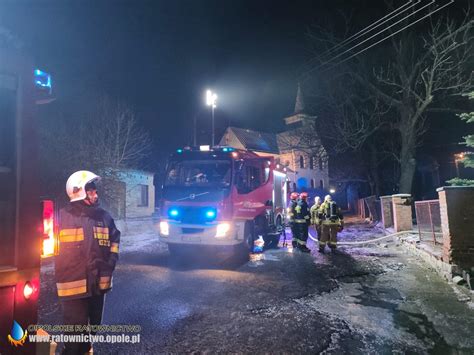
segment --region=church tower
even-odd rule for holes
[[[315,117],[308,114],[305,107],[304,98],[300,83],[298,83],[297,93],[296,98],[295,104],[294,111],[291,115],[285,118],[284,119],[287,126],[287,130],[291,130],[305,126],[314,122]]]

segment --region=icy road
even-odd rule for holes
[[[421,261],[407,254],[403,248],[394,242],[383,245],[360,248],[341,248],[339,254],[319,254],[311,242],[312,254],[305,254],[286,248],[270,250],[248,261],[205,253],[196,260],[176,261],[170,258],[165,245],[153,233],[123,237],[119,264],[114,275],[114,289],[107,296],[103,324],[136,324],[141,326],[140,344],[94,344],[94,354],[146,354],[191,352],[202,353],[317,353],[336,354],[397,353],[474,354],[474,310],[471,302],[453,286],[444,281]],[[43,263],[39,324],[61,324],[60,306],[55,295],[52,259]],[[349,240],[380,237],[380,232],[360,223],[349,226],[340,239]]]

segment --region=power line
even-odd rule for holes
[[[433,11],[419,19],[411,23],[397,31],[387,36],[373,44],[352,55],[345,59],[333,65],[326,69],[325,70],[325,71],[333,68],[338,65],[343,63],[357,55],[364,52],[378,44],[399,33],[409,27],[413,26],[413,25],[437,12],[453,3],[454,1],[455,0],[450,0],[450,2],[445,4],[442,6]]]
[[[402,22],[406,19],[413,16],[417,13],[423,10],[427,7],[435,3],[435,0],[431,0],[431,2],[426,4],[420,8],[416,10],[410,14],[399,20],[394,23],[371,36],[348,49],[343,52],[340,53],[334,57],[327,61],[321,64],[319,67],[321,67],[328,64],[332,62],[336,59],[349,52],[370,40],[376,37],[380,34],[391,28],[396,25]],[[420,20],[416,20],[416,21],[412,23],[405,27],[406,28],[410,26],[419,21]],[[423,17],[424,18],[427,16]]]
[[[302,66],[309,66],[313,62],[318,60],[325,56],[331,52],[335,52],[339,48],[343,47],[347,44],[352,42],[356,39],[361,37],[366,34],[370,32],[374,29],[380,26],[389,21],[400,14],[406,11],[409,8],[399,11],[408,4],[412,4],[413,0],[410,1],[388,14],[369,25],[364,28],[358,32],[352,35],[348,38],[344,40],[340,43],[329,49],[319,56],[311,59],[305,64]],[[415,6],[423,0],[417,0],[416,4],[412,5]]]
[[[349,43],[353,42],[356,39],[361,37],[367,33],[378,27],[382,25],[393,18],[409,9],[402,9],[408,5],[408,4],[412,4],[414,0],[411,0],[406,3],[400,7],[388,14],[378,20],[367,26],[365,28],[354,34],[340,43],[322,53],[321,56],[324,56],[328,53],[334,52],[337,49],[344,46]],[[416,4],[412,5],[414,6],[423,0],[417,0]]]

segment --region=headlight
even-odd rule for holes
[[[229,223],[219,223],[217,226],[216,232],[216,236],[214,237],[219,238],[226,237],[227,233],[229,232],[231,227]]]
[[[164,221],[161,221],[160,224],[160,235],[165,236],[169,236],[169,226],[168,222]]]

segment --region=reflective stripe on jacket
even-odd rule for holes
[[[310,214],[307,202],[303,200],[299,200],[295,209],[295,220],[297,223],[308,223],[310,220]],[[297,222],[298,220],[303,220],[304,222]]]
[[[320,215],[322,216],[322,224],[329,225],[336,225],[341,226],[343,222],[343,216],[341,211],[334,201],[330,202],[323,202],[319,208]],[[337,211],[335,215],[331,216],[330,211],[331,205],[332,203],[335,207]]]
[[[294,222],[295,216],[295,207],[297,206],[297,202],[295,200],[291,200],[289,207],[287,208],[287,212],[288,220],[290,223]]]
[[[100,207],[89,206],[80,201],[71,203],[65,208],[60,210],[59,221],[59,253],[55,259],[55,274],[58,296],[62,298],[82,298],[106,292],[112,288],[112,275],[118,257],[120,237],[120,232],[116,227],[110,214]]]
[[[320,205],[318,205],[314,204],[310,209],[311,220],[311,224],[315,225],[320,223],[320,222],[319,213],[320,215],[319,209]]]

